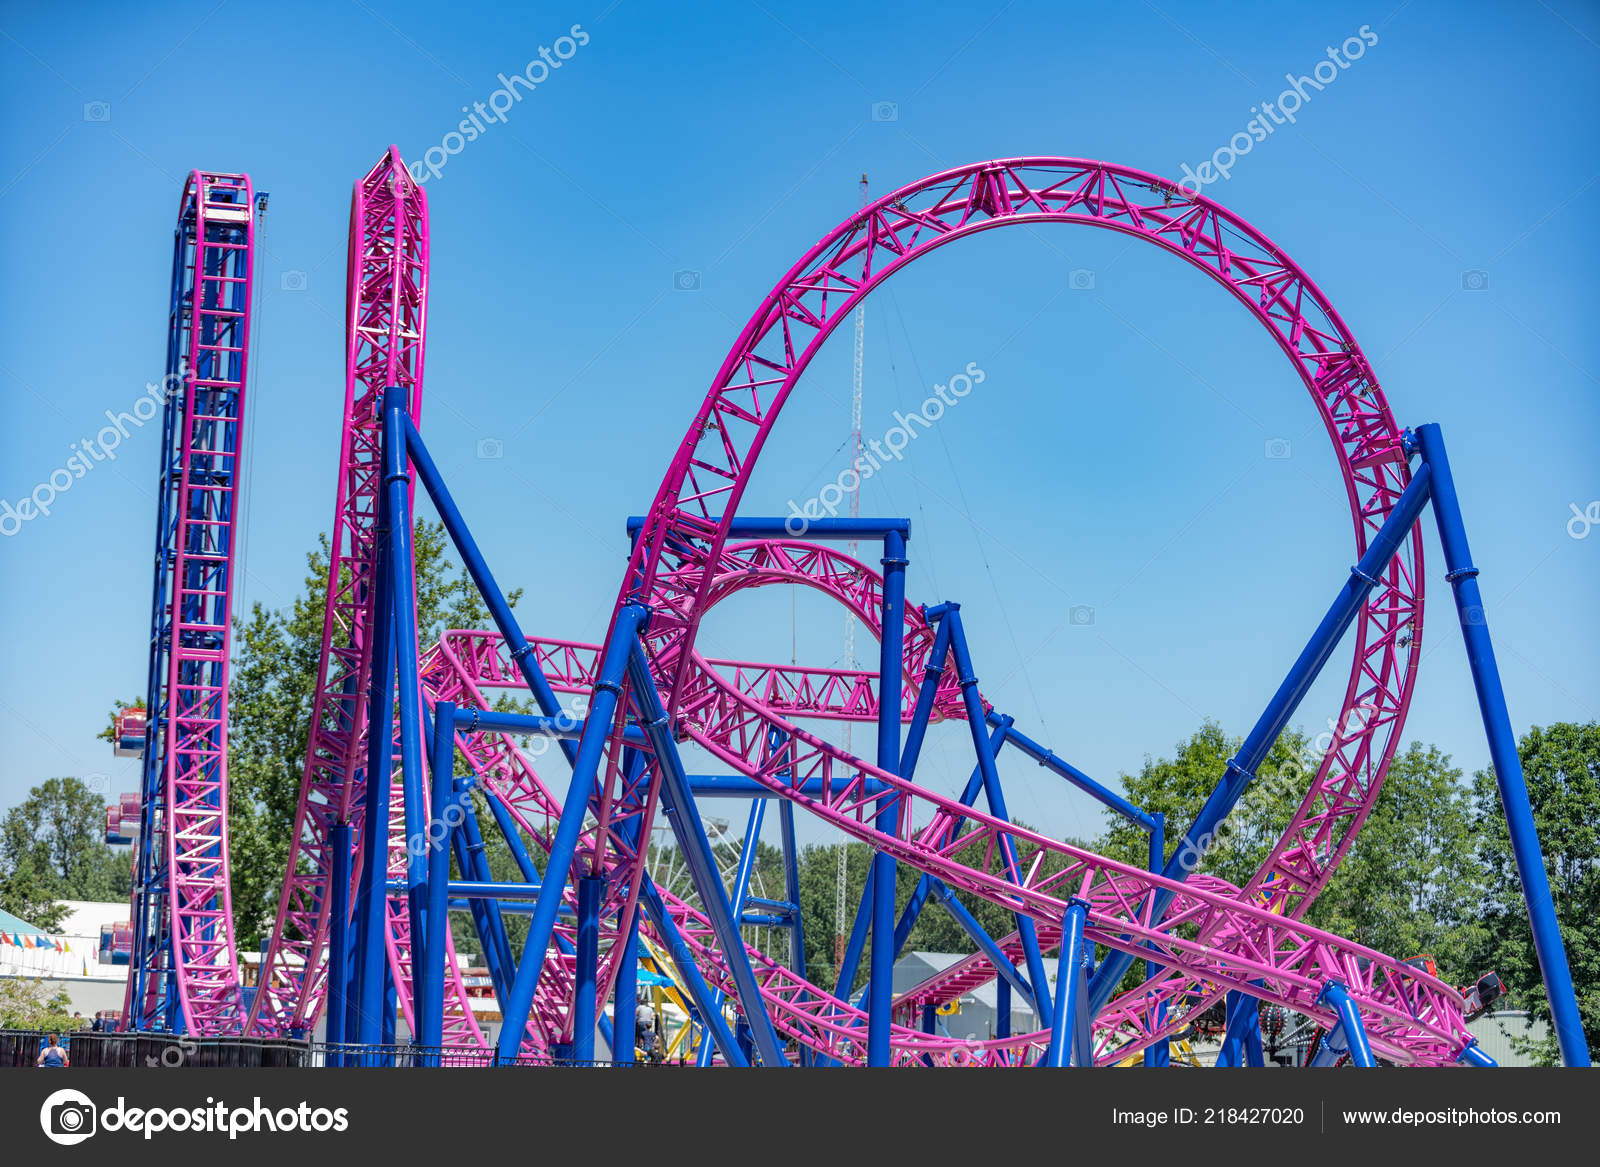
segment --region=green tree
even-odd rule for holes
[[[1557,723],[1545,728],[1534,727],[1519,741],[1519,752],[1559,922],[1577,992],[1580,1014],[1591,1056],[1600,1055],[1600,722],[1583,724]],[[1535,1018],[1550,1020],[1549,1008],[1493,769],[1478,772],[1474,778],[1475,831],[1487,876],[1487,896],[1483,913],[1484,941],[1480,963],[1499,972],[1511,1003],[1528,1010]],[[1549,1065],[1557,1061],[1554,1037],[1532,1052]]]
[[[110,901],[126,898],[132,886],[128,858],[105,844],[105,798],[76,777],[55,777],[33,788],[25,800],[9,810],[0,822],[0,877],[6,881],[9,896]]]
[[[70,911],[66,906],[57,902],[50,883],[41,877],[28,856],[0,876],[0,908],[46,932],[53,932],[59,929]]]
[[[1256,871],[1290,820],[1306,786],[1297,776],[1304,771],[1308,741],[1302,731],[1286,730],[1273,745],[1255,783],[1247,789],[1197,869],[1242,887]],[[1166,815],[1166,853],[1169,859],[1222,776],[1243,739],[1228,737],[1217,722],[1208,720],[1188,739],[1179,743],[1172,759],[1147,757],[1138,773],[1120,775],[1128,800],[1147,811]],[[1095,847],[1108,857],[1142,868],[1150,866],[1148,836],[1141,828],[1107,809],[1107,832]]]
[[[37,978],[7,977],[0,980],[0,1029],[51,1032],[62,1032],[73,1028],[70,995],[60,987],[52,993],[45,982]]]
[[[1442,977],[1463,984],[1476,976],[1474,962],[1483,945],[1484,929],[1479,915],[1485,875],[1477,851],[1469,796],[1459,769],[1438,748],[1414,742],[1394,757],[1384,784],[1363,828],[1325,891],[1306,914],[1309,922],[1401,959],[1423,953],[1434,955]]]

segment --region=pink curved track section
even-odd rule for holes
[[[784,793],[747,755],[766,728],[792,728],[754,702],[716,686],[696,664],[693,642],[714,585],[729,525],[784,403],[824,341],[873,289],[917,257],[971,234],[1012,224],[1093,226],[1145,240],[1184,260],[1223,286],[1265,327],[1287,357],[1325,424],[1349,503],[1358,555],[1410,480],[1397,425],[1367,360],[1331,304],[1305,273],[1264,235],[1210,200],[1142,171],[1084,159],[1032,157],[980,163],[935,175],[887,195],[829,233],[793,266],[758,308],[728,354],[687,432],[645,519],[617,603],[645,603],[653,612],[645,643],[658,687],[684,733]],[[1317,956],[1349,951],[1348,943],[1293,923],[1329,879],[1370,807],[1396,744],[1414,681],[1422,614],[1421,540],[1415,531],[1357,616],[1351,670],[1335,725],[1339,730],[1288,830],[1248,892],[1262,894],[1266,906],[1214,902],[1189,921],[1211,939],[1209,959],[1194,962],[1175,950],[1162,963],[1208,991],[1240,982],[1219,967],[1230,960],[1286,987],[1283,1004],[1314,1012],[1298,978],[1310,972],[1361,981]],[[945,839],[937,827],[958,817],[933,795],[880,774],[901,804],[898,832],[878,833],[866,825],[859,800],[811,805],[817,816],[951,885],[1030,912],[1044,925],[1057,922],[1065,902],[1039,885],[1037,873],[1017,872],[1020,887],[996,888],[987,873],[952,867],[951,848],[1006,835],[1046,851],[1061,847],[967,813],[967,834]],[[616,781],[623,745],[620,732],[609,743],[608,779],[594,803],[597,814],[652,816],[657,787],[631,791]],[[784,762],[800,774],[873,773],[875,769],[797,731]],[[1150,876],[1114,871],[1104,860],[1061,852],[1084,875],[1086,899]],[[632,905],[643,863],[623,848],[613,869],[616,906]],[[932,809],[934,822],[914,829],[913,804]],[[1383,1016],[1380,985],[1361,1006]],[[1091,934],[1108,942],[1091,913]],[[1394,985],[1411,984],[1399,970]]]
[[[346,369],[338,477],[318,678],[296,819],[274,931],[250,1023],[258,1032],[310,1031],[326,994],[326,964],[332,863],[327,832],[334,824],[350,823],[353,853],[352,888],[359,881],[364,830],[363,787],[372,638],[373,577],[376,569],[378,500],[381,487],[381,428],[379,404],[387,385],[405,388],[412,422],[419,422],[425,355],[429,236],[426,194],[410,175],[397,148],[392,147],[356,185],[352,195],[347,294]],[[405,986],[401,1007],[411,1021],[409,921],[390,903],[386,947],[397,980]],[[446,1043],[482,1043],[457,975],[447,995]],[[390,873],[396,868],[395,835],[403,835],[403,797],[394,797],[390,832]]]

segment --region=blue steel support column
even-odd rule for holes
[[[1152,873],[1158,873],[1163,869],[1165,858],[1164,825],[1164,812],[1150,814],[1148,868]],[[1158,1068],[1170,1066],[1170,1040],[1162,1039],[1145,1048],[1142,1061],[1146,1068]],[[1157,1028],[1165,1023],[1166,1005],[1163,1001],[1157,1007],[1156,1016],[1151,1020]],[[1146,961],[1146,979],[1155,977],[1162,967],[1153,961]]]
[[[760,833],[766,807],[766,799],[756,799],[752,804],[735,879],[734,896],[732,903],[732,912],[736,919],[743,914],[745,903],[748,897],[749,885],[755,863]]]
[[[617,1066],[632,1066],[635,1062],[635,1012],[637,997],[638,949],[639,943],[637,911],[627,931],[621,931],[622,918],[619,910],[618,923],[623,946],[613,990],[612,1034],[610,1039],[612,1063]]]
[[[1011,1035],[1012,1009],[1011,997],[1012,987],[1010,981],[1003,975],[996,975],[996,1028],[995,1037],[1000,1038],[1007,1038]]]
[[[870,867],[863,885],[862,894],[835,985],[835,996],[847,1001],[853,990],[854,982],[872,918],[872,908],[874,883]],[[847,839],[839,845],[848,847],[849,843]]]
[[[798,854],[795,832],[793,804],[786,799],[780,801],[780,826],[785,868],[785,896],[788,902],[798,906],[800,902]],[[802,912],[796,909],[789,917],[789,968],[801,980],[806,979],[806,959]],[[812,1066],[812,1051],[802,1043],[799,1050],[800,1066],[806,1068]]]
[[[951,628],[951,647],[954,655],[966,713],[987,799],[992,816],[1005,822],[1010,822],[994,757],[985,730],[986,718],[977,689],[977,684],[958,606],[952,605],[952,609],[943,619]],[[1053,1026],[1054,1017],[1049,997],[1048,979],[1044,967],[1034,922],[1027,914],[1018,911],[1015,918],[1033,986],[1037,1013],[1042,1026]],[[1014,844],[1009,835],[1000,835],[1000,848],[1008,878],[1015,883],[1020,872]]]
[[[505,926],[500,902],[490,899],[472,899],[468,904],[482,945],[497,1003],[503,1005],[509,989],[509,977],[513,975],[516,963]],[[452,834],[452,844],[463,879],[488,883],[492,879],[478,815],[469,795],[474,782],[469,777],[457,784],[457,797],[463,812],[461,824]],[[491,803],[496,801],[492,794],[487,797]]]
[[[745,905],[766,805],[766,799],[753,799],[734,883],[731,913],[735,921],[743,921]],[[697,1064],[702,1067],[710,1066],[713,1048],[712,1043],[702,1043],[699,1051]],[[720,1007],[725,998],[725,994],[719,989],[715,996]]]
[[[443,1046],[443,1010],[446,955],[451,830],[447,809],[454,795],[454,746],[455,704],[443,700],[437,704],[430,762],[431,776],[430,822],[422,835],[427,845],[427,898],[422,945],[413,945],[413,975],[417,988],[417,1012],[419,1016],[419,1043],[427,1048]]]
[[[357,905],[357,945],[355,957],[353,1015],[354,1041],[368,1046],[381,1044],[385,1030],[384,1009],[387,962],[385,949],[388,822],[393,755],[391,728],[394,715],[395,646],[394,641],[392,558],[389,552],[392,522],[387,489],[379,492],[372,629],[374,637],[369,693],[368,740],[362,831],[363,863]],[[386,474],[392,460],[404,461],[404,451],[390,451],[386,412],[383,461]]]
[[[1495,1068],[1499,1066],[1496,1060],[1482,1050],[1475,1040],[1464,1047],[1457,1056],[1456,1061],[1463,1064],[1477,1068]]]
[[[349,896],[351,877],[350,828],[349,823],[335,823],[329,828],[328,845],[331,852],[329,947],[325,1034],[330,1045],[345,1040],[346,1004],[349,950]],[[331,1064],[337,1067],[341,1062],[340,1054],[336,1051],[331,1054]]]
[[[1339,1029],[1354,1065],[1363,1068],[1375,1068],[1376,1064],[1357,1008],[1342,984],[1330,981],[1324,987],[1318,999],[1319,1004],[1332,1007],[1340,1019]],[[1330,1031],[1329,1040],[1334,1036]]]
[[[784,860],[786,901],[796,905],[800,904],[799,870],[793,804],[786,799],[780,801],[780,831]],[[806,974],[806,963],[802,913],[797,910],[790,917],[790,953],[789,968],[802,980]]]
[[[606,882],[603,876],[588,875],[579,879],[577,885],[576,985],[572,1018],[572,1056],[575,1061],[588,1063],[594,1061],[600,916]]]
[[[1182,836],[1161,874],[1183,882],[1199,865],[1220,824],[1254,780],[1255,773],[1324,666],[1418,518],[1428,498],[1432,476],[1426,463],[1421,465],[1331,603],[1327,611],[1189,829]],[[1113,951],[1091,980],[1090,1005],[1096,1013],[1106,1004],[1136,957]],[[1174,893],[1163,891],[1155,895],[1151,919],[1160,921],[1172,901]]]
[[[1084,929],[1089,904],[1074,896],[1063,915],[1061,944],[1058,958],[1056,997],[1050,1029],[1050,1039],[1043,1065],[1054,1068],[1064,1068],[1073,1063],[1069,1050],[1076,1045],[1074,1017],[1081,1005],[1080,986],[1082,982],[1085,953]]]
[[[598,771],[619,700],[621,681],[629,663],[630,647],[637,644],[637,634],[646,614],[641,605],[627,605],[619,612],[614,629],[602,655],[589,714],[577,749],[572,778],[557,825],[539,895],[513,985],[498,1043],[499,1057],[513,1061],[519,1051],[565,885],[570,874],[577,845],[598,779]]]
[[[383,963],[383,988],[381,1012],[381,1039],[379,1044],[386,1046],[394,1046],[396,1042],[397,1007],[397,991],[391,965],[386,959]],[[388,1064],[393,1064],[395,1052],[391,1050],[387,1055],[379,1055],[388,1059]]]
[[[1459,616],[1459,620],[1519,876],[1563,1063],[1569,1067],[1589,1067],[1590,1057],[1515,738],[1487,624],[1455,484],[1440,429],[1435,423],[1419,427],[1415,434],[1425,467],[1432,470],[1434,513]]]
[[[757,1051],[764,1066],[788,1068],[783,1047],[765,1007],[737,922],[733,915],[678,753],[677,746],[635,626],[629,629],[628,671],[634,696],[661,775],[659,797],[704,908],[711,921],[734,984]],[[597,713],[591,712],[589,720],[593,724]]]
[[[1256,998],[1238,990],[1231,990],[1227,993],[1225,1009],[1226,1027],[1215,1065],[1220,1068],[1260,1067],[1263,1063],[1259,1021],[1259,1003]]]
[[[397,713],[408,842],[408,904],[412,938],[424,936],[423,911],[427,892],[425,852],[409,843],[427,829],[421,814],[426,778],[422,760],[422,706],[414,590],[411,584],[413,559],[410,473],[405,426],[407,400],[404,388],[390,385],[384,392],[383,484],[390,520],[388,555],[390,561],[391,601],[397,681]]]
[[[889,773],[898,773],[900,760],[900,728],[902,693],[906,543],[903,533],[890,531],[884,540],[879,679],[879,706],[876,761],[879,768]],[[888,1067],[891,1057],[891,1015],[893,994],[896,870],[895,858],[884,852],[873,853],[873,939],[870,955],[867,1060],[868,1067]],[[893,803],[877,814],[877,829],[900,834],[903,800],[891,794],[884,801]]]

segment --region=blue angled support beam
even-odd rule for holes
[[[1184,881],[1200,864],[1221,823],[1254,780],[1255,773],[1371,593],[1373,587],[1416,522],[1429,497],[1431,474],[1425,462],[1416,472],[1334,598],[1327,611],[1189,829],[1182,836],[1161,874],[1170,879]],[[1097,1013],[1107,1003],[1136,957],[1116,950],[1102,963],[1091,984],[1091,1008]],[[1150,919],[1160,921],[1176,893],[1164,891],[1155,894]]]

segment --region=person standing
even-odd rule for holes
[[[641,988],[638,993],[635,1018],[636,1032],[636,1045],[643,1049],[647,1058],[652,1060],[656,1043],[655,1026],[655,1011],[646,998],[646,990]]]
[[[67,1068],[71,1065],[66,1050],[61,1046],[59,1034],[51,1033],[46,1045],[36,1061],[36,1068]]]

